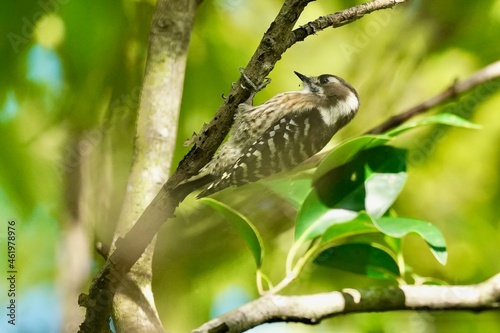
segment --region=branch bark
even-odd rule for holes
[[[107,327],[113,298],[118,288],[124,281],[126,275],[151,242],[162,224],[173,215],[176,207],[185,198],[173,192],[176,185],[198,172],[210,159],[230,129],[237,106],[249,97],[250,91],[243,88],[245,81],[241,76],[210,123],[198,136],[194,146],[181,162],[175,172],[163,186],[128,233],[115,241],[116,250],[112,253],[91,284],[88,296],[82,294],[79,299],[79,304],[87,308],[85,320],[80,327],[80,332],[97,332],[96,327],[102,328]],[[303,27],[291,32],[304,7],[313,0],[287,0],[263,37],[256,51],[244,70],[248,78],[258,85],[271,71],[284,52],[295,43],[303,40],[310,35],[329,26],[336,27],[358,19],[376,10],[389,8],[408,0],[378,0],[364,4],[330,15],[327,21],[320,19],[309,23],[321,22],[314,32]],[[180,23],[167,20],[162,20],[158,22],[160,28],[165,30]]]
[[[429,286],[425,285],[415,286],[385,287],[356,290],[348,289],[341,291],[302,296],[290,296],[266,295],[206,323],[191,332],[196,333],[202,333],[206,332],[215,333],[223,332],[230,333],[242,332],[264,323],[279,322],[298,322],[308,324],[317,324],[325,318],[359,312],[380,312],[400,310],[462,310],[481,311],[500,308],[500,273],[490,279],[480,284],[464,286]]]
[[[457,81],[452,85],[440,93],[400,114],[393,116],[383,123],[366,132],[365,134],[379,134],[396,127],[400,125],[404,122],[417,115],[424,113],[437,106],[451,99],[471,90],[479,85],[496,78],[500,77],[500,61],[497,61],[481,69],[462,81]]]

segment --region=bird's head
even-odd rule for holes
[[[343,79],[337,76],[329,74],[325,74],[315,77],[309,77],[295,71],[294,73],[299,77],[304,84],[303,92],[308,94],[309,98],[319,109],[326,123],[336,127],[339,119],[343,119],[347,122],[356,114],[360,104],[357,92],[350,84]]]

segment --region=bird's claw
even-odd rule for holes
[[[265,78],[261,84],[257,85],[244,73],[245,68],[241,67],[240,66],[239,71],[246,82],[250,87],[250,88],[242,84],[241,85],[242,88],[251,91],[251,94],[247,101],[248,104],[252,104],[253,99],[256,93],[262,90],[272,81],[271,78]]]

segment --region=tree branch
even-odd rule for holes
[[[242,332],[264,323],[279,322],[299,322],[307,324],[317,324],[325,318],[359,312],[380,312],[400,310],[463,310],[480,311],[500,308],[500,273],[490,279],[480,284],[464,286],[430,286],[430,285],[370,288],[358,290],[352,289],[345,289],[340,292],[332,292],[301,296],[290,296],[266,295],[206,323],[191,332],[196,333],[208,332],[213,333],[224,332],[231,333]]]
[[[400,114],[393,116],[383,123],[369,130],[366,134],[379,134],[396,127],[415,116],[426,112],[438,105],[462,94],[490,80],[500,77],[500,60],[485,67],[474,73],[466,79],[462,81],[457,81],[440,93]]]
[[[80,328],[80,332],[96,332],[91,323],[97,315],[100,325],[105,325],[110,314],[113,297],[126,274],[140,257],[159,229],[165,221],[173,216],[175,209],[184,197],[177,194],[173,190],[180,182],[197,173],[211,158],[231,127],[235,110],[239,104],[245,101],[250,96],[250,91],[242,87],[245,83],[243,76],[240,77],[210,123],[203,130],[197,138],[195,145],[180,163],[177,169],[150,203],[133,227],[123,238],[118,238],[115,243],[116,249],[111,255],[92,282],[89,291],[89,295],[80,295],[79,304],[87,308],[85,321]],[[311,0],[287,0],[263,37],[257,49],[245,69],[245,75],[256,84],[260,84],[271,71],[284,52],[295,43],[302,40],[312,33],[305,33],[298,37],[292,30],[297,20],[305,7]],[[331,15],[330,21],[321,25],[316,31],[323,29],[329,26],[340,26],[357,19],[364,15],[379,9],[388,8],[407,1],[384,0],[377,0],[372,2],[354,7]]]
[[[300,27],[294,30],[290,39],[288,42],[290,47],[297,42],[303,41],[305,38],[329,27],[336,28],[353,22],[363,17],[364,15],[369,14],[375,11],[391,8],[397,5],[409,1],[407,0],[374,0],[374,1],[361,4],[357,6],[338,12],[325,16],[323,16]]]

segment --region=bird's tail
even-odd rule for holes
[[[200,177],[195,177],[190,179],[185,182],[178,185],[174,190],[177,196],[181,198],[184,198],[194,191],[214,181],[215,179],[214,175],[207,174]]]
[[[228,177],[221,176],[223,177],[216,178],[214,177],[210,183],[210,185],[204,190],[197,195],[196,198],[202,198],[208,196],[212,194],[220,191],[226,188],[231,186],[231,179]]]

